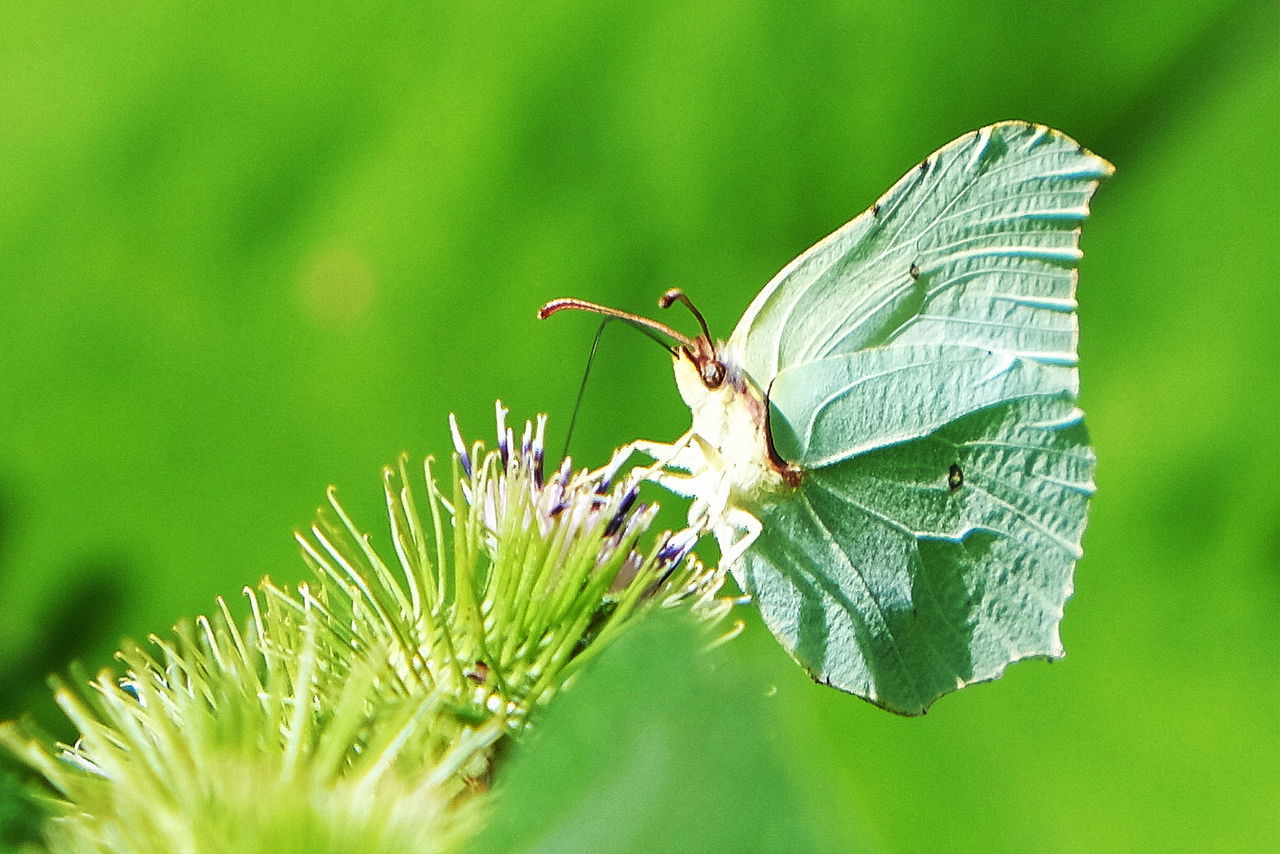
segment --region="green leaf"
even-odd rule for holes
[[[857,850],[856,840],[826,840],[819,816],[809,815],[785,768],[798,764],[776,753],[775,702],[757,674],[718,652],[696,652],[709,638],[681,614],[671,612],[646,620],[602,655],[585,677],[548,709],[538,732],[519,746],[495,790],[498,809],[470,852],[532,852],[773,851]]]

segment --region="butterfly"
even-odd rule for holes
[[[1010,663],[1029,657],[1061,658],[1059,627],[1080,550],[1096,462],[1078,406],[1076,286],[1080,227],[1097,186],[1114,168],[1059,131],[1026,122],[1001,122],[960,137],[917,164],[869,209],[792,261],[756,295],[727,341],[715,342],[692,302],[679,289],[666,292],[659,305],[687,304],[703,328],[692,338],[664,324],[576,299],[552,300],[539,316],[574,307],[611,315],[672,338],[676,384],[692,415],[692,429],[672,445],[638,441],[633,447],[660,460],[652,479],[692,500],[690,516],[715,534],[725,566],[757,604],[768,629],[813,678],[903,715],[922,714],[940,695],[999,677]]]

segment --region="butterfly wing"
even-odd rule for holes
[[[1031,656],[1060,657],[1058,630],[1084,528],[1094,461],[1080,412],[1065,394],[1019,396],[916,431],[914,437],[854,454],[807,470],[801,485],[781,501],[762,501],[746,508],[762,523],[762,532],[736,565],[734,572],[752,594],[772,632],[814,678],[903,714],[921,714],[936,697],[968,684],[997,678],[1009,663]]]
[[[872,347],[944,342],[1002,351],[1062,367],[1073,383],[1077,328],[1074,295],[1080,222],[1087,216],[1089,198],[1113,167],[1068,137],[1047,127],[1015,121],[988,126],[950,143],[905,175],[873,207],[789,263],[753,300],[731,336],[727,352],[764,391],[783,368]]]
[[[1030,656],[1061,656],[1058,629],[1085,523],[1094,459],[1074,397],[1077,391],[1075,285],[1079,230],[1093,192],[1112,167],[1057,131],[1021,122],[984,128],[943,148],[898,182],[877,205],[796,259],[757,296],[736,329],[725,351],[769,396],[771,437],[780,456],[806,470],[800,486],[786,494],[742,495],[740,502],[763,526],[734,569],[779,640],[815,678],[903,714],[921,714],[942,693],[999,676],[1009,663]]]
[[[921,438],[970,413],[1022,397],[1071,395],[1073,379],[1055,366],[975,347],[949,344],[920,344],[878,348],[833,356],[784,369],[771,384],[769,399],[772,409],[770,424],[773,446],[783,458],[808,470],[823,468],[878,448]]]

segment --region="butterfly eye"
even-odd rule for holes
[[[700,371],[702,380],[705,386],[709,389],[716,389],[724,382],[726,371],[724,364],[718,360],[714,359],[710,359],[703,362]]]

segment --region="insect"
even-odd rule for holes
[[[1076,286],[1080,227],[1096,187],[1114,168],[1062,133],[1040,125],[1004,121],[950,142],[911,170],[869,209],[791,262],[754,298],[727,341],[715,342],[689,298],[676,289],[665,293],[659,305],[686,304],[701,323],[702,333],[690,338],[657,321],[575,299],[553,300],[539,316],[575,308],[611,315],[671,338],[676,383],[693,416],[691,431],[670,445],[642,441],[632,446],[658,460],[652,479],[693,501],[689,513],[717,536],[724,564],[756,602],[770,631],[813,678],[903,715],[921,714],[942,694],[1001,675],[1009,663],[1030,657],[1062,657],[1058,627],[1081,548],[1095,460],[1078,406]]]

